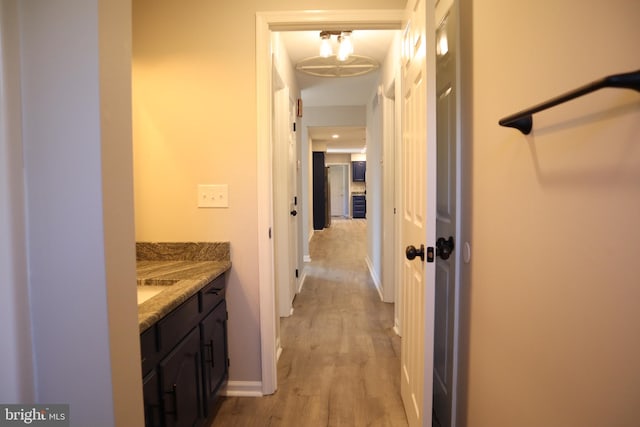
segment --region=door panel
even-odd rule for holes
[[[331,165],[329,168],[329,180],[331,200],[331,216],[347,216],[347,212],[345,208],[346,201],[345,175],[346,171],[344,165]]]
[[[436,398],[439,398],[438,390],[448,390],[450,383],[450,377],[448,374],[448,356],[450,352],[449,344],[450,340],[448,339],[451,326],[448,315],[448,310],[443,310],[439,307],[448,307],[451,297],[452,292],[449,286],[450,271],[446,263],[439,263],[436,267],[436,293],[435,306],[436,306],[434,323],[435,327],[434,336],[434,390]]]
[[[295,186],[295,159],[296,153],[291,118],[293,109],[289,89],[279,77],[275,80],[279,82],[273,94],[274,119],[273,128],[273,202],[274,221],[273,225],[275,266],[275,282],[277,287],[278,309],[280,317],[286,317],[291,315],[293,300],[295,296],[296,284],[295,272],[297,261],[297,210],[295,216],[291,213],[297,209],[293,206]],[[274,73],[278,76],[277,72],[274,68]]]
[[[300,211],[298,204],[297,177],[297,148],[296,133],[294,130],[294,124],[296,123],[295,104],[293,100],[289,98],[289,109],[288,134],[289,138],[288,151],[288,178],[287,185],[290,204],[289,228],[288,233],[289,240],[288,245],[289,267],[289,290],[290,303],[291,305],[298,290],[298,228],[298,222],[301,218]]]
[[[436,38],[438,45],[438,54],[436,59],[437,117],[437,201],[436,231],[437,237],[447,239],[452,235],[456,242],[456,185],[457,169],[456,146],[457,142],[456,125],[456,47],[455,6],[453,4],[436,31]],[[434,415],[441,427],[450,427],[452,423],[454,392],[454,334],[456,282],[456,251],[448,259],[436,258],[436,292],[434,347]]]
[[[427,193],[428,177],[434,176],[428,172],[427,102],[427,92],[428,88],[425,34],[427,25],[425,0],[410,0],[407,5],[408,19],[403,36],[402,79],[402,126],[401,161],[402,168],[401,213],[401,235],[403,247],[411,245],[418,247],[426,243],[429,233],[435,231],[427,221],[428,215]],[[427,379],[424,374],[432,372],[432,355],[433,323],[427,314],[431,313],[429,301],[433,302],[432,289],[428,289],[433,280],[433,269],[417,256],[414,260],[404,259],[402,265],[401,297],[402,304],[401,393],[410,426],[421,426],[430,421],[432,385],[428,374]]]

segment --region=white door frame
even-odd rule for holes
[[[274,276],[274,252],[271,234],[273,222],[272,153],[272,86],[272,64],[270,38],[271,31],[319,29],[319,24],[352,29],[401,29],[404,15],[403,10],[341,10],[339,11],[277,11],[256,13],[256,72],[257,134],[258,246],[258,270],[260,297],[260,321],[262,382],[261,386],[263,394],[272,394],[277,388],[277,345],[276,341],[277,327],[277,309]]]

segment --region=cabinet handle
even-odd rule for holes
[[[161,414],[159,413],[160,409],[160,404],[151,404],[147,403],[145,410],[145,415],[149,420],[149,425],[156,427],[160,425]]]
[[[205,360],[205,362],[210,363],[212,368],[214,367],[213,347],[213,340],[212,338],[208,344],[204,344],[204,348],[205,347],[209,348],[209,352],[210,360]]]
[[[175,422],[176,421],[178,420],[178,410],[177,389],[177,384],[174,383],[172,386],[172,390],[165,393],[167,394],[171,394],[173,395],[173,399],[174,411],[172,412],[167,412],[167,414],[173,414]]]
[[[219,292],[223,290],[222,289],[214,288],[209,290],[205,293],[208,294],[219,295]]]

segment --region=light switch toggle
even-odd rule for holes
[[[228,208],[228,184],[219,184],[215,185],[211,184],[200,184],[198,187],[198,208]]]

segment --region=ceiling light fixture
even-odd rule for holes
[[[320,56],[326,58],[332,56],[333,52],[333,50],[331,44],[331,40],[329,32],[323,31],[320,34],[321,41],[320,50]]]
[[[339,44],[338,53],[336,57],[339,61],[346,61],[354,51],[351,39],[352,31],[330,31],[324,30],[320,32],[321,43],[320,46],[320,56],[327,59],[333,55],[333,49],[331,43],[331,36],[336,36]]]
[[[348,59],[349,55],[353,54],[353,46],[351,40],[351,31],[346,31],[341,33],[338,37],[339,45],[339,49],[337,59],[341,61]]]

